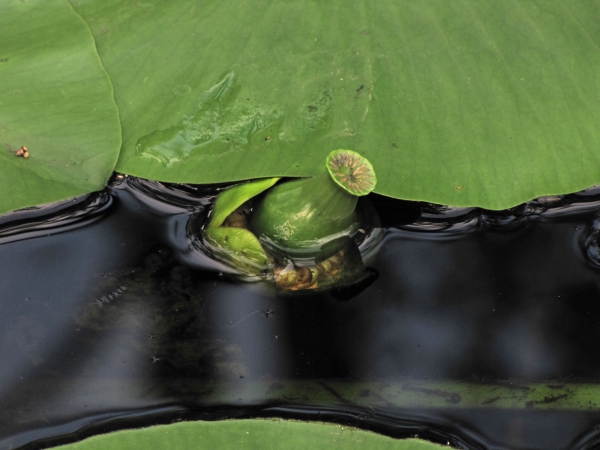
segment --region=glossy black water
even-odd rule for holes
[[[41,448],[110,429],[197,418],[281,416],[343,422],[400,437],[416,435],[462,448],[593,448],[599,439],[600,411],[473,408],[460,406],[461,399],[448,398],[434,407],[397,405],[363,388],[355,398],[347,394],[362,383],[392,384],[408,391],[411,380],[450,380],[471,383],[494,383],[502,380],[600,383],[600,245],[600,193],[594,190],[559,198],[544,198],[504,212],[449,208],[373,197],[387,231],[382,251],[372,268],[368,284],[314,295],[285,297],[262,285],[233,283],[227,269],[195,249],[192,224],[202,221],[218,188],[162,185],[132,178],[115,179],[108,191],[39,211],[23,211],[0,218],[0,449]]]

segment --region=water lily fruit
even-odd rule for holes
[[[354,234],[360,227],[358,221],[356,209],[358,197],[366,195],[376,187],[376,177],[372,166],[362,155],[350,150],[335,150],[329,154],[321,173],[313,177],[294,180],[278,184],[266,192],[263,199],[254,209],[250,223],[250,229],[268,250],[279,254],[287,252],[294,256],[313,256],[321,253],[323,249],[332,254],[339,249],[335,242],[346,242],[342,238]]]

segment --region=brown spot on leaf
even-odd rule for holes
[[[29,153],[27,147],[23,146],[17,150],[15,154],[18,158],[20,156],[24,158],[28,158],[29,157]]]

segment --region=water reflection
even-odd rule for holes
[[[69,439],[70,434],[96,423],[105,428],[128,426],[141,417],[156,422],[172,420],[173,416],[212,418],[271,415],[341,421],[402,437],[414,434],[468,448],[576,448],[594,441],[599,405],[581,403],[596,394],[600,368],[597,352],[600,282],[597,266],[589,257],[597,226],[598,200],[593,194],[544,201],[501,214],[475,210],[435,210],[418,204],[374,198],[387,231],[382,251],[373,264],[370,282],[348,296],[337,291],[281,298],[267,285],[232,283],[216,264],[192,245],[187,218],[207,213],[218,188],[172,187],[123,177],[109,191],[113,202],[84,227],[54,228],[51,234],[23,240],[12,239],[1,244],[0,363],[0,448],[37,447],[47,438]],[[575,381],[584,384],[589,397],[577,397]]]
[[[239,286],[223,284],[217,287],[209,294],[212,307],[209,314],[209,321],[216,331],[215,335],[227,343],[235,343],[233,351],[239,354],[239,361],[231,365],[222,373],[221,377],[238,379],[256,377],[264,379],[283,378],[292,378],[293,374],[289,358],[291,354],[289,332],[283,319],[286,315],[286,304],[271,296],[264,296],[265,292],[260,290],[246,290],[242,293],[239,292]]]

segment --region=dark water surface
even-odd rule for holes
[[[234,283],[224,267],[194,249],[190,216],[197,222],[207,213],[217,188],[166,186],[132,178],[116,179],[107,191],[41,210],[20,211],[0,218],[0,449],[43,448],[108,430],[190,419],[278,416],[341,422],[399,437],[417,436],[463,448],[559,449],[595,447],[600,440],[600,253],[598,242],[600,191],[592,190],[559,198],[544,198],[504,212],[449,208],[373,197],[386,231],[382,251],[371,268],[370,284],[313,295],[280,296],[266,285]]]

